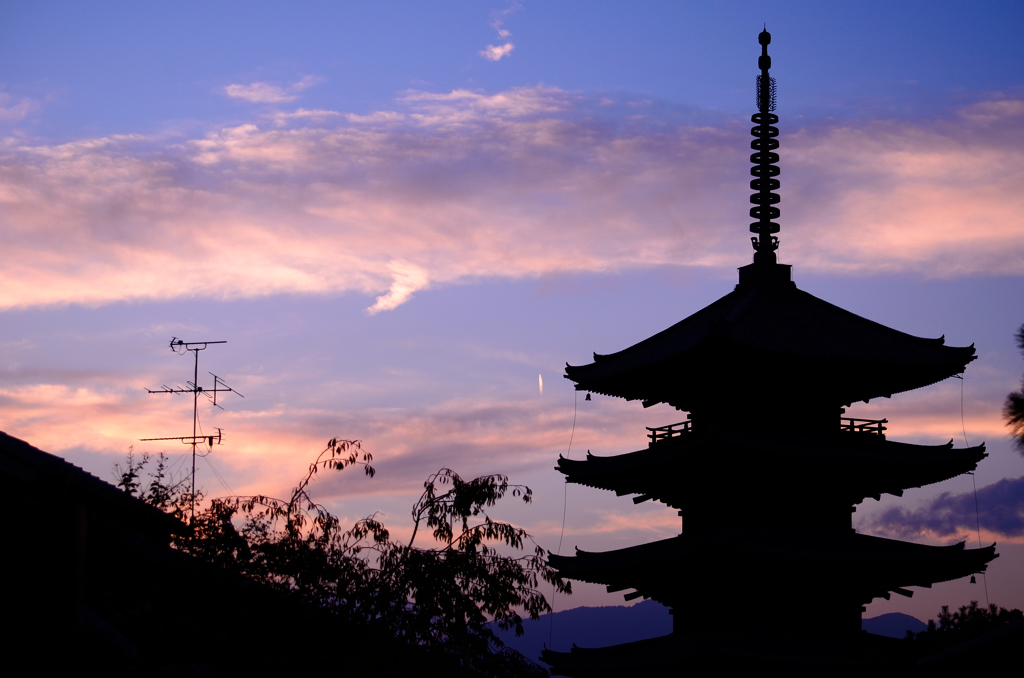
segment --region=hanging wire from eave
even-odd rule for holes
[[[966,433],[964,409],[964,390],[965,372],[955,376],[959,379],[961,384],[960,401],[962,431],[966,447],[970,447]],[[976,512],[976,526],[979,545],[979,549],[983,547],[980,529],[980,512],[975,473],[969,472],[972,479]],[[986,600],[986,605],[990,606],[989,596],[987,586],[987,580],[986,571],[981,572]]]
[[[562,521],[558,546],[556,550],[556,554],[560,555],[560,551],[563,540],[567,509],[567,490],[569,483],[567,478],[563,490],[563,510]],[[578,398],[578,391],[574,389],[574,411],[571,432],[566,455],[567,459],[571,457],[571,448],[574,437],[577,416]],[[550,614],[549,633],[549,649],[553,649],[553,625],[554,609],[552,604],[552,611]],[[552,583],[552,602],[553,604],[556,593],[556,587]]]

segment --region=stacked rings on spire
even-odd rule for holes
[[[775,220],[782,214],[777,206],[781,198],[776,192],[780,187],[780,182],[776,177],[780,174],[779,155],[775,152],[779,146],[777,125],[779,117],[771,112],[776,108],[776,80],[769,75],[771,60],[766,52],[771,36],[766,30],[758,38],[763,50],[759,62],[761,73],[756,80],[756,95],[759,112],[753,115],[751,121],[756,124],[750,131],[754,138],[750,147],[755,151],[750,157],[752,164],[751,173],[755,178],[749,185],[756,192],[749,197],[753,206],[748,214],[757,221],[750,225],[750,231],[757,235],[751,238],[755,252],[755,262],[775,263],[779,240],[774,234],[780,232],[780,225]]]
[[[774,125],[779,119],[777,115],[770,113],[758,113],[752,116],[752,121],[759,124],[751,129],[751,133],[755,138],[751,143],[751,148],[756,151],[749,157],[752,163],[751,174],[756,178],[750,182],[750,188],[758,192],[750,196],[750,202],[757,206],[750,209],[750,216],[758,220],[750,226],[751,232],[773,234],[779,232],[779,225],[771,221],[780,217],[781,211],[775,206],[780,200],[780,196],[774,191],[780,188],[780,181],[774,177],[780,175],[780,169],[777,165],[780,158],[774,151],[780,146],[777,137],[780,131]]]

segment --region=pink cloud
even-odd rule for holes
[[[8,138],[0,148],[0,211],[6,248],[0,255],[0,308],[202,296],[226,299],[285,293],[336,294],[350,290],[388,300],[376,309],[395,308],[428,280],[433,287],[481,277],[523,278],[562,272],[602,272],[663,265],[734,266],[747,260],[746,125],[731,120],[700,127],[645,118],[601,121],[591,115],[599,103],[555,88],[519,88],[491,95],[468,91],[406,93],[395,108],[363,116],[300,109],[185,140],[123,135],[52,145]],[[1024,268],[1021,101],[995,98],[939,122],[870,122],[783,128],[782,257],[804,270],[858,273],[897,271],[932,276],[1020,273]]]

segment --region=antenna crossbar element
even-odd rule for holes
[[[169,344],[172,351],[178,352],[185,351],[191,351],[204,350],[209,344],[219,344],[228,343],[224,341],[185,342],[173,336]]]
[[[219,427],[217,435],[203,436],[188,436],[164,437],[141,439],[139,441],[157,441],[176,440],[180,441],[184,444],[191,445],[196,445],[204,443],[211,447],[215,444],[222,444],[223,435],[222,431]]]
[[[223,409],[223,407],[217,403],[217,393],[222,392],[230,392],[234,393],[240,397],[244,398],[244,396],[230,387],[217,375],[211,372],[208,373],[214,378],[214,388],[207,391],[204,393],[212,393],[212,403],[216,407]]]
[[[178,394],[189,393],[204,393],[227,392],[239,393],[230,388],[216,388],[210,389],[197,386],[191,382],[186,382],[189,386],[189,388],[180,387],[174,388],[163,386],[159,389],[155,390],[146,388],[145,390],[150,394],[174,393]]]

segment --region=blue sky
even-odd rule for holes
[[[246,396],[202,417],[205,425],[224,427],[226,440],[198,469],[208,492],[285,491],[330,436],[361,438],[378,459],[378,477],[320,480],[321,498],[351,520],[381,509],[400,535],[423,478],[444,463],[465,475],[500,471],[535,488],[537,504],[503,510],[553,550],[561,527],[563,487],[553,461],[568,448],[575,397],[560,368],[636,343],[726,294],[751,256],[747,231],[748,131],[761,23],[769,25],[782,131],[782,259],[794,265],[797,285],[844,308],[907,332],[979,347],[964,383],[964,427],[971,443],[987,440],[990,454],[976,477],[980,488],[1024,475],[1024,463],[1009,447],[998,409],[1024,368],[1012,342],[1024,299],[1024,63],[1019,54],[1020,5],[1012,3],[530,3],[39,3],[0,6],[0,315],[0,428],[108,478],[113,462],[141,438],[184,433],[191,406],[142,389],[188,379],[189,365],[166,348],[171,336],[229,341],[204,353],[200,367],[215,371]],[[570,486],[564,546],[600,550],[668,536],[679,530],[674,511]],[[960,382],[951,381],[858,408],[863,416],[887,416],[893,438],[930,443],[961,440]],[[572,452],[621,453],[644,446],[644,427],[678,421],[681,413],[599,398],[579,405]],[[1003,552],[988,580],[992,602],[1024,608],[1024,533],[1009,523],[982,528]],[[893,506],[929,507],[940,494],[972,491],[967,476],[859,508],[857,525],[883,533],[878,517]],[[871,606],[926,616],[984,595],[964,582]],[[591,587],[557,607],[621,602]],[[911,526],[915,538],[937,544],[970,535]]]
[[[84,3],[8,3],[3,10],[0,48],[7,94],[48,101],[28,127],[54,138],[152,131],[243,118],[247,111],[222,93],[225,86],[247,80],[289,84],[311,75],[320,82],[302,94],[302,106],[365,113],[390,106],[398,93],[408,89],[439,91],[468,88],[496,91],[541,84],[571,91],[627,93],[678,106],[744,114],[750,103],[750,85],[737,74],[750,70],[750,25],[766,22],[776,38],[772,48],[789,115],[859,116],[875,111],[928,117],[986,93],[1019,85],[1024,68],[1017,49],[1022,11],[1017,3],[887,2],[838,3],[796,2],[712,3],[650,2],[639,6],[615,2],[504,3],[486,2],[397,3],[269,2]],[[479,57],[482,48],[510,43],[515,49],[497,63]],[[494,27],[496,21],[511,34],[503,39]]]

